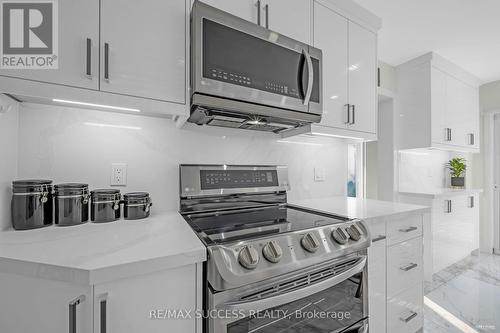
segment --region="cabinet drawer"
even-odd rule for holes
[[[375,221],[371,223],[370,222],[368,228],[370,232],[372,240],[372,246],[378,246],[383,244],[385,247],[386,241],[386,225],[385,221]]]
[[[423,281],[423,259],[422,238],[420,237],[391,246],[387,250],[387,290],[388,296],[391,296],[412,288]]]
[[[403,218],[397,219],[389,219],[387,222],[387,228],[386,226],[387,233],[388,245],[390,245],[405,241],[422,235],[422,215],[414,215]]]
[[[388,297],[387,310],[387,333],[399,333],[403,332],[408,333],[412,333],[417,331],[423,327],[423,288],[421,282],[419,285],[415,285],[410,289],[393,297]]]

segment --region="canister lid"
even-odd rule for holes
[[[115,197],[120,194],[120,191],[116,189],[97,189],[92,191],[91,190],[91,195],[93,198],[96,197],[107,197],[111,196]]]
[[[61,184],[58,184],[54,186],[56,194],[69,194],[67,195],[74,194],[83,194],[87,192],[88,192],[88,184],[78,183],[65,183]]]
[[[12,189],[13,193],[33,193],[48,192],[52,192],[52,180],[40,180],[34,179],[32,180],[17,180],[12,182]]]
[[[28,187],[44,185],[50,185],[52,184],[52,180],[45,180],[35,179],[31,179],[29,180],[16,180],[12,182],[13,187]]]
[[[149,197],[149,193],[145,192],[130,192],[132,193],[128,193],[124,194],[124,199],[144,199]]]

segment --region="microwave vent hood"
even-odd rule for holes
[[[318,49],[232,15],[195,0],[191,14],[191,107],[188,122],[203,125],[281,133],[285,131],[320,122],[322,111],[322,52]]]
[[[288,110],[276,108],[270,108],[266,106],[249,104],[244,102],[196,94],[192,98],[191,116],[188,121],[199,125],[203,125],[234,128],[272,132],[277,134],[287,130],[305,126],[320,119],[320,116],[313,114],[301,114]]]

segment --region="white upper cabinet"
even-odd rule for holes
[[[323,51],[323,110],[322,119],[319,124],[312,124],[304,129],[287,132],[284,136],[307,133],[317,135],[346,137],[367,140],[376,140],[377,136],[377,43],[377,25],[371,30],[338,13],[332,6],[323,1],[313,1],[313,45]]]
[[[322,50],[323,54],[323,112],[321,125],[342,128],[346,128],[347,119],[348,89],[348,54],[347,50],[348,40],[348,21],[337,13],[321,4],[314,2],[314,46]]]
[[[377,133],[377,38],[376,34],[353,22],[349,22],[349,65],[348,69],[349,75],[349,103],[351,106],[351,125],[349,125],[349,129],[362,132],[373,133]]]
[[[201,0],[205,3],[251,22],[261,25],[286,36],[308,44],[310,44],[311,38],[311,0],[210,0]]]
[[[203,0],[201,1],[209,5],[217,8],[251,22],[258,23],[258,15],[260,14],[261,25],[263,23],[265,18],[263,17],[262,2],[261,3],[260,13],[259,10],[257,0]]]
[[[125,2],[118,0],[101,0],[101,90],[109,92],[180,103],[185,103],[186,65],[186,53],[185,24],[186,20],[184,0],[171,0],[167,1],[153,0],[137,2],[131,1]]]
[[[97,90],[99,85],[99,0],[93,0],[86,1],[76,0],[65,0],[58,2],[58,36],[59,59],[58,69],[42,69],[30,70],[24,69],[4,70],[0,70],[0,75],[26,79]]]
[[[311,0],[264,0],[263,5],[264,14],[263,17],[262,24],[270,29],[286,36],[297,40],[307,44],[311,43]]]
[[[407,135],[401,135],[401,149],[428,148],[435,148],[476,153],[480,147],[479,124],[479,97],[478,92],[479,80],[455,65],[433,53],[430,53],[398,66],[397,71],[398,97],[400,101],[401,115],[401,131]]]

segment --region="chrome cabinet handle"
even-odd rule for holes
[[[106,43],[104,45],[104,79],[107,81],[109,81],[110,77],[109,76],[109,45],[110,44]]]
[[[452,200],[445,200],[446,206],[446,211],[444,212],[448,213],[452,213]]]
[[[418,227],[412,226],[410,227],[409,227],[405,229],[399,229],[400,232],[408,233],[414,231],[418,230]]]
[[[87,38],[86,41],[86,75],[88,79],[92,79],[92,63],[91,65],[92,59],[91,60],[92,53],[92,40],[89,38]]]
[[[344,105],[346,108],[347,113],[346,111],[347,119],[343,122],[347,125],[349,125],[351,123],[351,119],[350,114],[351,116],[350,109],[350,104],[346,104]]]
[[[259,0],[256,2],[257,10],[257,23],[260,27],[261,23],[261,1]]]
[[[108,295],[109,294],[105,293],[98,297],[99,303],[99,308],[100,322],[99,326],[100,328],[100,332],[98,333],[106,333],[107,331],[107,303]]]
[[[306,92],[303,104],[308,106],[312,93],[314,76],[312,60],[310,55],[309,54],[306,50],[303,50],[303,54],[306,60],[307,65],[308,69],[308,83]]]
[[[445,141],[450,141],[452,140],[451,129],[452,128],[445,128]]]
[[[372,243],[378,242],[386,239],[386,236],[382,235],[381,235],[379,236],[378,236],[373,239],[372,238]]]
[[[77,331],[77,316],[76,312],[77,306],[85,301],[85,297],[86,296],[82,295],[80,296],[69,303],[69,333],[76,333]]]
[[[475,204],[475,198],[474,196],[470,196],[469,199],[469,208],[474,208]]]
[[[415,263],[411,263],[405,266],[401,267],[400,266],[400,270],[404,271],[406,272],[411,270],[419,266]]]
[[[355,118],[355,106],[353,103],[352,108],[352,120],[350,124],[353,125],[354,125],[356,121]]]
[[[475,137],[474,133],[470,133],[469,136],[469,145],[474,145],[475,143]]]
[[[410,311],[410,315],[406,317],[400,317],[400,320],[406,323],[410,322],[413,319],[419,314],[413,311]]]
[[[266,19],[265,25],[266,29],[269,29],[269,6],[267,3],[264,8],[265,12],[265,21]]]

